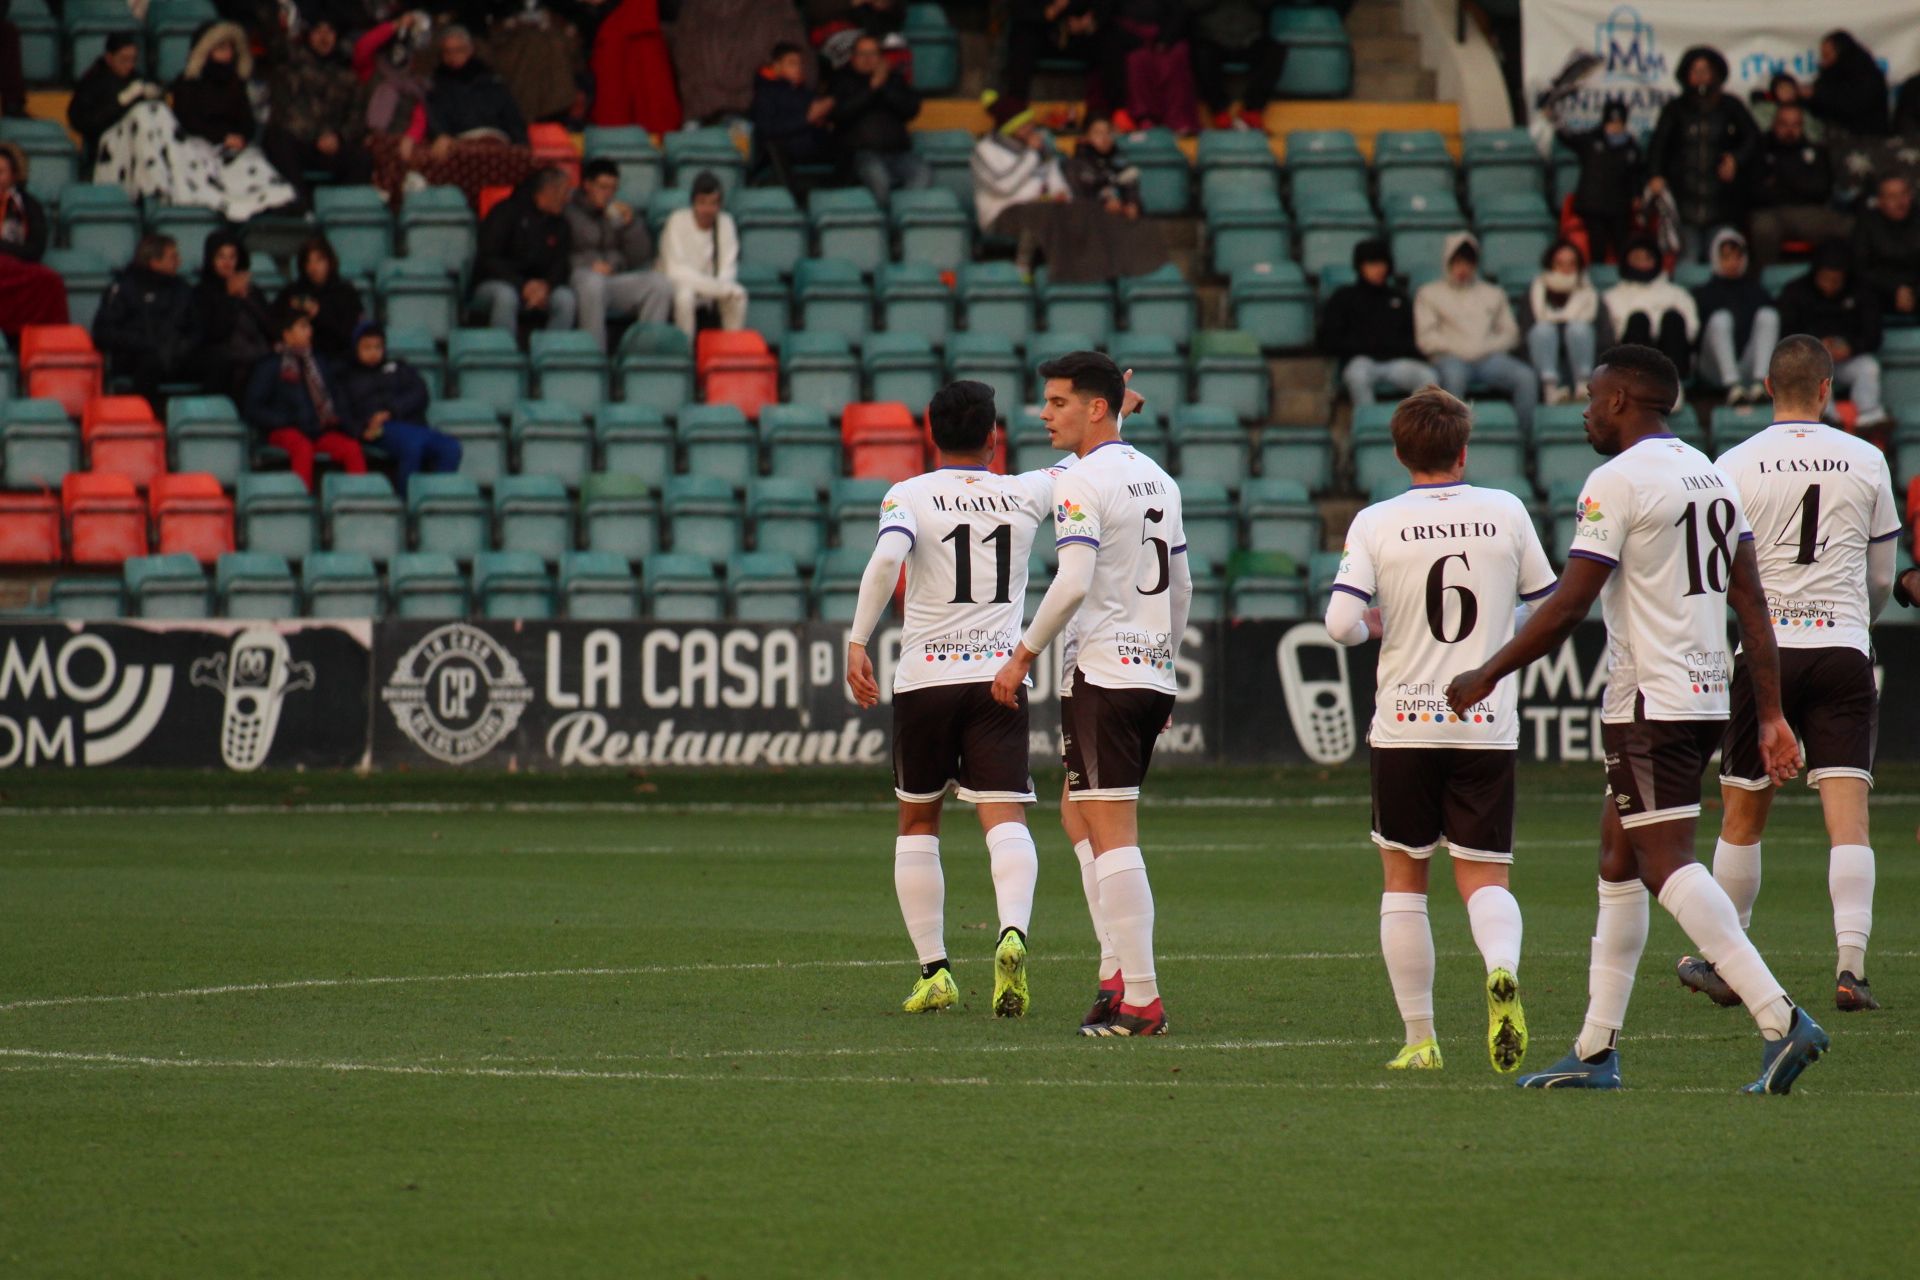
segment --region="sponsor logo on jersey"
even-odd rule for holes
[[[890,517],[901,509],[901,505],[897,500],[890,498],[885,498],[882,503],[880,510],[882,518]]]
[[[1605,519],[1605,514],[1597,498],[1583,497],[1579,501],[1576,508],[1576,537],[1604,542],[1610,540],[1610,530],[1602,526]]]
[[[1070,500],[1061,502],[1057,505],[1056,516],[1057,523],[1066,524],[1086,521],[1087,516],[1083,508]]]
[[[1688,677],[1694,694],[1713,694],[1726,692],[1731,675],[1731,663],[1730,654],[1723,650],[1692,651],[1682,655],[1688,669]]]
[[[1787,599],[1783,597],[1769,596],[1769,608],[1775,625],[1782,628],[1837,628],[1837,602],[1824,599]]]

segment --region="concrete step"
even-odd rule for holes
[[[1419,67],[1421,63],[1420,43],[1417,37],[1403,34],[1352,36],[1351,44],[1357,70],[1386,66],[1402,66]]]
[[[1417,66],[1389,66],[1358,64],[1355,71],[1354,96],[1372,99],[1410,102],[1431,100],[1437,92],[1436,78],[1433,72]]]
[[[1361,0],[1349,11],[1344,24],[1350,36],[1399,35],[1404,29],[1401,5],[1394,0]]]

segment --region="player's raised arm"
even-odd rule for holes
[[[1736,546],[1727,598],[1736,615],[1759,720],[1759,749],[1769,774],[1777,784],[1795,778],[1801,765],[1798,743],[1781,710],[1778,652],[1773,633],[1774,625],[1763,588],[1751,539],[1743,537]]]

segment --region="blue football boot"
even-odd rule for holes
[[[1618,1090],[1622,1088],[1619,1053],[1611,1047],[1591,1060],[1580,1058],[1576,1048],[1545,1070],[1520,1076],[1515,1083],[1520,1088],[1543,1089],[1559,1088],[1597,1090]]]
[[[1830,1048],[1830,1037],[1804,1010],[1797,1007],[1787,1035],[1764,1045],[1761,1074],[1756,1081],[1742,1088],[1744,1093],[1787,1095],[1795,1081],[1808,1065],[1819,1059]]]

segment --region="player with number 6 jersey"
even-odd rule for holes
[[[1434,950],[1427,909],[1428,859],[1443,840],[1485,965],[1489,1057],[1498,1072],[1516,1071],[1527,1052],[1527,1028],[1517,986],[1523,921],[1507,881],[1513,850],[1517,742],[1517,676],[1504,677],[1483,700],[1455,714],[1444,698],[1446,680],[1463,662],[1480,665],[1512,637],[1517,607],[1552,593],[1555,577],[1524,504],[1514,495],[1464,483],[1473,414],[1466,403],[1431,385],[1403,401],[1390,421],[1396,454],[1413,479],[1410,491],[1362,510],[1350,525],[1326,620],[1329,636],[1345,645],[1381,638],[1375,713],[1369,735],[1373,790],[1373,840],[1380,847],[1385,884],[1381,905],[1382,950],[1405,1027],[1405,1042],[1389,1069],[1438,1069],[1443,1065],[1433,1019]]]

